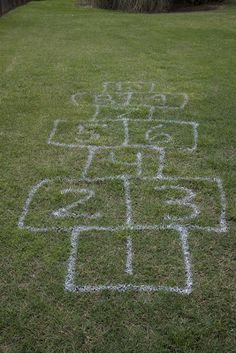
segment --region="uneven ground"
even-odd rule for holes
[[[155,15],[140,15],[108,12],[99,10],[77,8],[71,0],[34,1],[0,18],[0,78],[1,208],[1,352],[6,353],[168,353],[235,353],[235,308],[235,224],[236,220],[235,199],[236,107],[235,98],[236,76],[236,5],[230,4],[217,11]],[[70,232],[35,232],[17,227],[24,203],[31,188],[41,180],[62,177],[80,178],[86,158],[86,150],[49,145],[47,141],[55,120],[64,118],[69,124],[57,131],[62,142],[73,142],[75,125],[81,133],[80,121],[92,118],[91,96],[101,92],[104,81],[127,81],[156,82],[158,92],[186,92],[189,97],[189,104],[181,111],[158,109],[155,118],[160,120],[193,121],[199,123],[199,137],[197,151],[189,152],[178,150],[192,144],[188,128],[181,130],[172,125],[163,132],[173,134],[176,140],[167,149],[163,175],[189,177],[220,177],[223,182],[227,203],[226,221],[229,231],[220,233],[189,228],[189,243],[192,264],[193,290],[189,295],[163,291],[153,292],[122,292],[72,293],[64,291],[64,284],[70,252]],[[76,272],[76,282],[82,284],[135,283],[183,286],[183,265],[179,240],[174,229],[159,231],[128,231],[89,233],[81,241]],[[185,226],[214,227],[219,220],[220,198],[215,187],[201,180],[180,182],[181,186],[196,191],[195,202],[200,211],[200,218],[187,219],[192,206],[169,205],[164,201],[183,196],[172,185],[167,194],[163,194],[163,181],[151,184],[135,180],[131,188],[134,220],[140,223],[168,223],[167,214]],[[58,181],[50,186],[44,186],[31,205],[26,221],[29,225],[37,227],[73,227],[75,219],[51,217],[66,202],[71,203],[76,201],[70,193],[64,198],[69,184]],[[100,197],[87,208],[80,199],[81,212],[105,212],[100,225],[117,225],[124,220],[123,188],[115,179],[104,185],[100,182],[93,188]],[[125,242],[128,235],[134,242],[134,276],[124,274]],[[106,156],[101,154],[90,172],[93,177],[110,175],[115,172],[106,161]],[[133,122],[134,143],[142,143],[147,126]],[[115,122],[112,134],[98,143],[104,144],[120,140],[120,131]],[[146,172],[152,174],[156,167],[156,154],[147,156]],[[77,106],[70,98],[77,91],[87,93]],[[127,163],[134,163],[132,151],[122,155],[122,150],[118,158]],[[131,167],[117,165],[116,173],[133,172]],[[145,111],[138,111],[139,118],[145,118]],[[161,143],[166,148],[165,134]],[[79,187],[88,188],[87,182]],[[90,224],[85,218],[84,225]]]

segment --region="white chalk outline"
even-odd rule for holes
[[[185,286],[181,288],[182,287],[174,287],[161,285],[125,284],[121,283],[121,284],[92,285],[78,286],[75,283],[75,277],[77,257],[79,238],[81,234],[81,230],[76,228],[72,230],[71,235],[71,250],[68,262],[67,272],[64,285],[65,291],[72,292],[88,293],[99,292],[105,290],[110,290],[114,291],[123,292],[132,290],[142,292],[155,292],[159,291],[172,292],[180,294],[190,294],[192,291],[193,282],[192,277],[191,261],[191,257],[188,242],[188,232],[186,228],[178,225],[171,225],[173,226],[159,227],[154,230],[173,230],[179,233],[182,250],[183,262],[185,273]],[[133,252],[132,247],[132,243],[129,243],[129,239],[128,237],[127,250],[127,254],[126,273],[129,275],[133,273],[132,262]],[[143,227],[142,230],[146,230]]]
[[[123,142],[119,145],[102,146],[94,144],[86,144],[74,143],[70,144],[58,142],[53,140],[57,132],[58,127],[61,122],[69,122],[64,119],[56,119],[53,124],[53,127],[50,133],[47,143],[55,146],[69,148],[81,148],[81,149],[94,147],[102,149],[106,149],[122,147],[137,147],[144,148],[142,147],[151,148],[164,148],[170,150],[177,149],[186,152],[192,152],[196,151],[198,142],[198,128],[199,124],[197,122],[189,121],[171,120],[167,120],[159,119],[151,120],[151,122],[169,124],[184,125],[188,125],[192,127],[192,131],[193,143],[192,147],[174,147],[176,146],[168,147],[169,146],[164,147],[160,147],[156,144],[129,144],[129,123],[138,122],[143,122],[146,120],[140,119],[134,119],[125,118],[121,119],[117,119],[109,120],[111,119],[101,120],[97,121],[98,124],[102,124],[112,122],[123,122],[124,138]],[[78,123],[85,123],[87,126],[94,123],[90,121],[81,121]]]
[[[185,121],[153,119],[154,113],[160,109],[164,111],[183,110],[189,101],[189,96],[185,93],[156,92],[156,82],[136,82],[128,81],[112,82],[103,82],[103,92],[94,96],[94,102],[95,112],[90,121],[80,121],[90,125],[120,121],[123,125],[124,139],[120,145],[114,146],[102,146],[87,143],[65,144],[54,140],[60,122],[65,120],[56,119],[48,139],[48,144],[68,148],[87,148],[88,154],[81,178],[62,178],[44,179],[34,186],[29,193],[18,221],[19,228],[35,232],[62,231],[71,233],[71,249],[65,283],[65,290],[72,292],[97,292],[103,290],[115,290],[121,292],[129,290],[144,291],[157,291],[161,290],[183,294],[189,294],[192,290],[192,276],[190,254],[188,243],[188,230],[199,230],[211,232],[222,233],[227,231],[226,214],[226,200],[222,180],[217,177],[163,177],[163,170],[165,158],[165,148],[193,152],[197,149],[198,137],[198,123]],[[186,278],[185,288],[163,286],[126,284],[87,286],[77,287],[74,283],[78,244],[81,233],[92,231],[106,231],[110,232],[140,230],[164,230],[168,229],[175,230],[180,234]],[[67,228],[49,227],[43,227],[39,228],[25,225],[25,219],[29,211],[30,206],[35,194],[44,184],[52,184],[57,181],[76,183],[81,182],[93,183],[111,180],[118,180],[123,182],[126,211],[126,220],[123,224],[116,226],[76,226]],[[173,204],[190,206],[194,212],[188,217],[172,217],[167,214],[166,219],[174,223],[168,225],[164,224],[134,224],[133,220],[130,184],[132,180],[143,180],[158,181],[201,180],[216,183],[220,197],[221,209],[219,219],[219,225],[213,227],[189,225],[185,226],[178,224],[188,219],[197,217],[200,212],[196,205],[191,202],[195,195],[192,190],[182,186],[160,186],[155,189],[162,190],[169,188],[188,192],[188,196],[178,199],[165,200],[167,204]],[[156,123],[170,123],[182,125],[191,125],[193,130],[193,147],[158,147],[157,143],[153,145],[149,133],[154,127],[146,132],[146,139],[151,144],[129,144],[130,137],[129,128],[129,122],[143,122],[149,121]],[[121,165],[137,165],[136,176],[123,175],[88,178],[87,175],[91,164],[97,150],[109,150],[112,161]],[[144,149],[148,149],[159,152],[159,167],[156,177],[150,176],[142,177],[142,165],[143,153]],[[113,152],[124,147],[141,149],[136,155],[136,163],[118,161]],[[126,240],[126,266],[125,271],[127,275],[133,275],[133,244],[132,237],[128,236]],[[157,96],[162,99],[161,105],[143,104],[137,100],[137,104],[130,103],[133,95],[149,95],[152,100]],[[117,117],[113,119],[97,119],[101,108],[105,107],[117,109]],[[149,112],[143,119],[130,118],[129,114],[141,108],[148,108]],[[183,99],[181,104],[177,106],[167,106],[167,98],[181,96]],[[108,91],[109,85],[113,85],[113,89],[116,94],[127,98],[121,103],[117,103]],[[75,106],[80,106],[77,98],[86,95],[92,96],[89,92],[77,92],[70,97]],[[83,218],[95,219],[100,217],[100,213],[92,215],[86,214],[70,214],[74,219]],[[86,197],[69,205],[70,209],[86,201]],[[66,209],[61,208],[55,217],[63,217],[63,213]],[[118,113],[119,108],[127,108],[127,113]],[[171,135],[159,132],[167,138],[166,143],[171,139]],[[108,103],[101,100],[105,95]],[[150,86],[146,91],[142,89],[148,85]],[[64,189],[66,193],[73,189]],[[100,137],[95,133],[94,138]]]

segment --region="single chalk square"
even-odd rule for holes
[[[123,177],[121,176],[138,177],[150,176],[154,177],[162,173],[164,161],[164,152],[161,148],[141,146],[133,147],[128,146],[126,147],[120,147],[108,149],[104,148],[96,148],[89,152],[85,168],[85,172],[83,176],[95,178],[98,177]]]
[[[198,124],[194,122],[179,121],[171,120],[153,120],[152,121],[132,120],[127,121],[129,132],[129,143],[132,145],[143,145],[156,147],[160,147],[170,149],[175,149],[188,152],[192,152],[197,149],[198,131]]]
[[[130,181],[130,193],[132,201],[132,217],[134,225],[138,224],[147,225],[154,224],[158,225],[179,224],[191,229],[199,229],[213,231],[225,231],[226,226],[225,219],[225,212],[224,197],[221,185],[218,179],[210,178],[166,178],[164,177],[158,180],[134,180]]]
[[[130,290],[151,292],[152,291],[165,291],[181,293],[190,293],[192,288],[192,281],[191,262],[186,230],[182,228],[171,229],[162,229],[150,231],[145,230],[141,231],[123,232],[121,231],[109,232],[100,231],[96,232],[74,232],[71,236],[71,252],[68,262],[68,269],[65,281],[65,289],[69,291],[88,292],[94,292],[105,290],[125,291]],[[129,262],[129,271],[127,271],[127,262]]]
[[[72,148],[85,148],[91,146],[119,146],[124,144],[126,140],[126,135],[124,123],[121,121],[88,122],[86,121],[74,122],[63,120],[55,120],[54,125],[49,137],[48,142],[49,144],[63,147]]]
[[[77,179],[63,178],[57,178],[53,179],[47,179],[42,181],[32,188],[25,203],[19,222],[19,226],[26,229],[37,232],[58,231],[70,231],[75,228],[82,228],[105,227],[118,226],[126,224],[126,216],[125,193],[124,184],[123,180],[117,180],[93,181]]]

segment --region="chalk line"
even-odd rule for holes
[[[74,284],[76,265],[77,256],[78,246],[78,242],[80,231],[75,228],[75,229],[72,230],[71,235],[71,246],[70,255],[68,261],[67,274],[65,279],[65,283],[64,287],[66,291],[68,291],[72,292],[76,289]]]
[[[133,273],[133,244],[132,237],[128,236],[126,242],[126,249],[127,253],[126,260],[126,268],[125,272],[130,275],[134,274]]]

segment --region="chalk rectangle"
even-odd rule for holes
[[[175,149],[189,152],[193,152],[197,148],[198,132],[198,124],[194,122],[181,121],[169,120],[153,120],[151,121],[135,120],[131,120],[127,121],[128,126],[129,130],[129,143],[132,145],[143,145],[156,147],[160,147],[168,149]]]
[[[192,178],[164,177],[159,180],[150,179],[142,180],[134,180],[130,181],[130,193],[133,205],[132,212],[133,221],[134,225],[139,224],[146,225],[151,224],[162,225],[178,224],[186,227],[189,229],[198,229],[202,230],[223,232],[226,228],[225,215],[225,198],[220,180],[216,178]]]
[[[125,191],[123,180],[90,181],[86,180],[65,178],[58,178],[54,179],[47,179],[42,181],[33,187],[25,203],[19,222],[20,227],[36,232],[63,231],[70,231],[75,228],[84,228],[124,226],[126,223],[126,214]]]
[[[63,147],[72,148],[85,148],[91,146],[110,146],[123,145],[126,140],[126,134],[124,124],[122,121],[113,121],[95,122],[81,121],[77,123],[69,121],[63,120],[55,120],[54,125],[49,137],[48,142],[49,144]]]
[[[163,149],[157,147],[141,146],[124,146],[110,149],[100,147],[93,150],[92,153],[88,157],[88,164],[86,161],[86,177],[94,178],[95,177],[123,177],[121,176],[138,177],[150,176],[154,177],[161,174],[163,169],[165,155]]]
[[[139,231],[126,233],[118,232],[106,233],[108,232],[74,232],[71,237],[71,252],[68,264],[68,270],[65,283],[65,289],[69,291],[78,292],[98,292],[103,290],[124,291],[131,290],[148,292],[157,291],[161,291],[174,292],[182,294],[190,293],[192,288],[192,279],[190,255],[188,247],[187,234],[186,229],[172,229],[161,229],[153,231]],[[126,243],[127,235],[132,240],[133,246],[133,271],[131,275],[125,271],[126,259]]]

